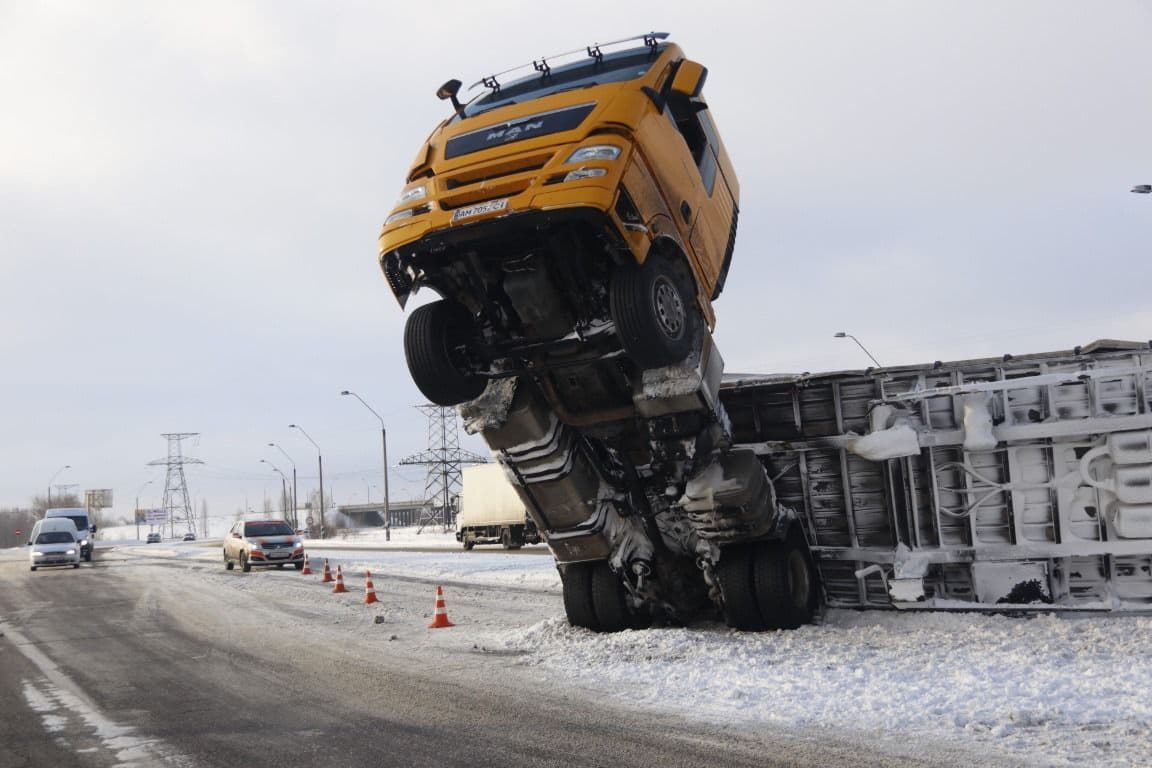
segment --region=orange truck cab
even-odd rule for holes
[[[482,93],[464,104],[458,98],[460,81],[447,82],[437,94],[452,103],[456,112],[434,130],[414,160],[396,206],[387,218],[379,242],[379,259],[392,291],[403,307],[413,292],[426,285],[441,297],[411,312],[405,329],[405,350],[411,374],[422,393],[435,404],[452,405],[478,397],[490,379],[532,376],[558,414],[571,423],[589,423],[629,412],[637,373],[685,360],[715,325],[711,303],[722,291],[734,248],[739,198],[736,176],[701,91],[708,72],[660,32],[536,60],[531,66],[484,78],[472,87]]]

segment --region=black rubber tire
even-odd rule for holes
[[[282,570],[284,566],[284,563],[278,563],[277,562],[276,567],[278,570]]]
[[[463,541],[463,549],[466,551],[470,551],[474,548],[475,544],[475,540],[471,538],[466,537]]]
[[[37,566],[30,566],[30,571],[36,572],[35,571],[37,570]]]
[[[722,552],[716,571],[724,602],[724,615],[727,626],[745,631],[760,631],[767,628],[760,612],[753,586],[752,567],[753,551],[747,544],[726,547]]]
[[[250,572],[252,567],[250,562],[246,554],[242,552],[239,557],[241,570],[246,573]]]
[[[91,562],[92,556],[92,551],[90,548],[83,556],[84,561],[89,562]]]
[[[295,570],[299,571],[303,571],[304,563],[302,562],[298,562],[294,564],[294,566]]]
[[[506,528],[502,530],[501,537],[501,543],[504,549],[508,550],[513,548],[511,531]]]
[[[228,557],[225,551],[223,556],[224,562],[226,570],[234,570],[234,564]]]
[[[757,548],[753,565],[753,582],[759,609],[768,629],[794,629],[811,622],[818,605],[819,598],[815,574],[806,545],[794,537],[784,541],[761,544]]]
[[[80,563],[75,563],[71,566],[75,569],[77,569],[80,567],[79,564]]]
[[[623,265],[614,272],[610,286],[610,312],[625,351],[638,366],[645,369],[655,368],[680,362],[689,355],[696,336],[700,319],[694,296],[664,259],[654,253],[641,265]]]
[[[627,605],[625,587],[605,560],[595,564],[591,577],[592,601],[599,623],[599,632],[617,632],[627,629],[638,628],[638,623]]]
[[[593,605],[592,588],[592,571],[595,563],[574,563],[567,565],[562,575],[563,589],[563,599],[566,615],[571,625],[600,632],[600,625]]]
[[[455,405],[478,397],[485,390],[486,380],[481,377],[462,373],[452,361],[450,351],[455,341],[467,333],[471,320],[465,308],[453,302],[441,300],[416,308],[407,319],[404,334],[404,345],[406,358],[411,377],[422,394],[432,403],[444,406]]]

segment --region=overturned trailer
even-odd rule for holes
[[[726,375],[719,397],[730,422],[734,447],[753,450],[765,465],[780,503],[795,511],[802,524],[827,606],[920,609],[1152,611],[1152,351],[1147,343],[1100,341],[1065,352],[798,376]]]

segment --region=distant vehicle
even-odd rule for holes
[[[63,525],[53,525],[51,520],[48,525],[42,526],[30,542],[31,548],[29,554],[30,570],[35,571],[42,566],[60,566],[69,565],[78,569],[80,561],[80,548],[76,538],[76,532]]]
[[[223,557],[226,569],[232,570],[237,563],[243,572],[249,572],[253,566],[275,566],[282,569],[285,564],[293,564],[297,570],[302,570],[304,562],[304,548],[302,542],[290,525],[282,520],[237,521],[224,540]]]
[[[195,541],[196,537],[194,533],[188,532],[182,537],[182,541],[188,542],[189,541]]]
[[[464,468],[463,473],[463,490],[461,495],[456,538],[462,543],[465,550],[470,550],[477,544],[500,543],[506,549],[518,549],[526,543],[539,543],[541,539],[536,525],[528,516],[526,507],[515,489],[506,478],[503,468],[498,464],[484,464]]]
[[[93,548],[93,538],[98,528],[91,523],[86,508],[50,508],[45,511],[45,519],[52,518],[66,518],[72,521],[77,532],[77,539],[81,548],[81,556],[86,561],[91,561]]]
[[[161,543],[162,539],[160,533],[156,532],[153,532],[148,534],[146,539],[146,543]]]

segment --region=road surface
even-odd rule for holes
[[[749,733],[606,702],[595,690],[553,685],[541,670],[524,664],[517,654],[476,645],[470,633],[537,621],[561,611],[555,593],[497,587],[455,588],[448,610],[456,628],[434,631],[425,628],[432,611],[432,583],[376,577],[381,605],[362,605],[362,579],[348,585],[353,595],[330,595],[328,587],[293,570],[225,571],[210,552],[204,558],[174,557],[140,547],[106,551],[80,569],[46,569],[30,574],[23,551],[0,553],[0,765],[12,768],[31,766],[272,766],[616,766],[936,765],[963,761],[946,753],[930,761],[871,752],[867,745],[838,740],[834,734]],[[345,601],[339,614],[319,609],[323,600]],[[690,715],[692,701],[675,703]]]

